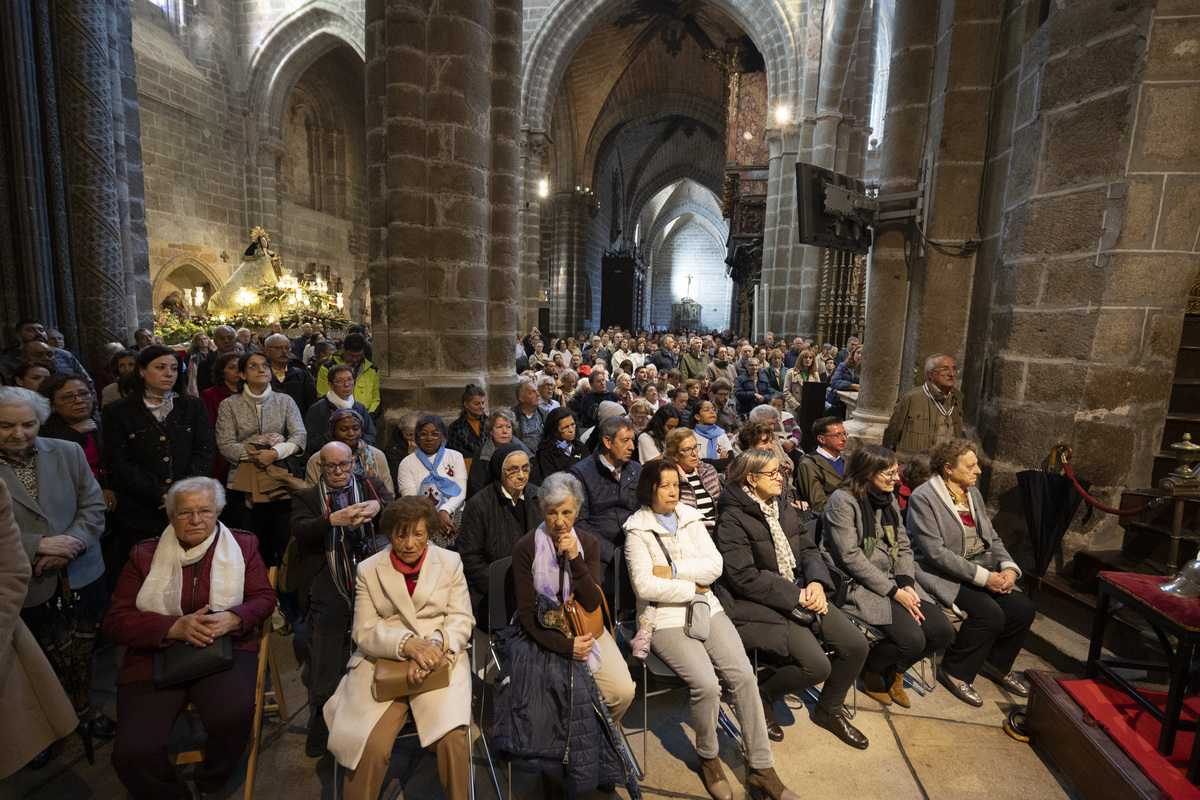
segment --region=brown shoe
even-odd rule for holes
[[[752,798],[756,800],[800,800],[799,795],[786,788],[773,768],[751,769],[747,784],[747,789]]]
[[[851,724],[845,715],[844,711],[830,712],[820,706],[816,706],[811,714],[811,718],[814,724],[827,730],[843,742],[857,749],[864,750],[869,746],[868,738]]]
[[[888,687],[881,676],[864,668],[860,676],[862,682],[864,694],[881,703],[884,707],[892,705],[893,700],[889,693]]]
[[[903,673],[897,669],[894,675],[891,684],[887,690],[890,697],[897,705],[906,709],[911,707],[911,701],[904,688]]]
[[[760,693],[763,706],[766,727],[769,739],[776,742],[782,741],[784,737],[784,733],[777,721],[774,712],[773,703],[768,699],[766,695]]]
[[[720,758],[701,759],[700,774],[706,789],[713,800],[732,800],[732,791],[724,773]]]

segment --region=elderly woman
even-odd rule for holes
[[[672,405],[666,405],[656,411],[647,426],[645,431],[640,433],[637,438],[637,452],[639,463],[646,464],[662,456],[666,437],[680,425],[681,415],[678,409]]]
[[[945,607],[958,606],[967,616],[944,657],[938,676],[956,698],[978,707],[983,702],[971,684],[980,673],[1015,695],[1026,697],[1029,689],[1011,669],[1035,616],[1033,604],[1015,585],[1021,573],[987,515],[984,500],[976,485],[980,472],[977,446],[972,441],[958,439],[936,445],[929,454],[933,477],[913,491],[908,504],[908,526],[923,587]]]
[[[330,416],[326,443],[336,441],[347,445],[351,450],[353,457],[352,471],[354,475],[365,478],[378,478],[391,494],[395,493],[393,478],[383,451],[366,442],[363,435],[365,422],[370,416],[351,409],[338,409]],[[315,486],[321,475],[320,466],[321,460],[319,451],[308,458],[305,475],[305,484],[310,487]]]
[[[217,443],[221,455],[233,465],[228,480],[232,501],[245,525],[258,536],[263,559],[268,566],[278,565],[290,536],[288,525],[291,506],[289,497],[267,502],[254,501],[252,492],[232,491],[239,471],[264,470],[272,466],[281,466],[293,474],[300,473],[295,463],[304,464],[300,458],[307,438],[300,410],[293,399],[285,393],[273,391],[271,384],[272,373],[267,357],[261,353],[247,353],[239,359],[239,368],[243,384],[241,391],[222,402],[218,410]]]
[[[574,413],[565,407],[561,407],[548,414],[533,462],[532,480],[539,484],[547,477],[555,473],[568,471],[577,463],[589,454],[588,448],[576,439],[577,426]]]
[[[389,766],[393,745],[411,710],[422,746],[435,749],[443,792],[448,800],[464,800],[470,795],[468,731],[471,712],[471,676],[468,660],[462,656],[474,625],[462,563],[457,554],[429,544],[429,536],[442,525],[432,506],[421,497],[404,497],[387,506],[378,525],[392,546],[359,564],[352,633],[356,647],[345,675],[323,711],[329,731],[328,749],[347,771],[343,796],[348,800],[376,800]],[[377,665],[384,659],[398,660],[406,667],[409,686],[418,686],[439,668],[450,671],[448,686],[404,697],[376,699],[374,690]]]
[[[771,389],[772,393],[783,392],[783,383],[785,379],[785,371],[783,367],[784,355],[782,351],[778,349],[772,349],[767,355],[767,365],[762,368],[762,373],[766,378]]]
[[[42,396],[21,387],[0,387],[0,479],[12,497],[12,514],[21,533],[26,574],[33,572],[22,598],[21,616],[40,642],[52,638],[62,616],[57,604],[61,594],[63,572],[72,590],[98,620],[109,603],[100,538],[104,528],[105,499],[80,446],[73,441],[39,437],[40,430],[51,414],[50,403]],[[81,698],[77,698],[79,719],[89,720],[94,734],[112,736],[111,721],[101,716],[91,721],[91,712]]]
[[[657,386],[650,384],[644,387],[643,399],[650,405],[652,412],[656,411],[664,406],[665,401],[660,399]]]
[[[703,523],[711,534],[716,520],[715,505],[723,490],[724,476],[711,465],[700,459],[700,448],[693,431],[687,428],[678,428],[667,434],[663,456],[673,461],[680,471],[680,503],[695,509],[700,513]]]
[[[175,351],[152,344],[139,352],[132,378],[132,394],[107,404],[102,411],[104,432],[102,461],[108,469],[109,488],[117,492],[114,525],[118,541],[119,568],[129,548],[141,540],[159,535],[166,526],[165,495],[171,486],[185,478],[210,475],[213,466],[215,443],[203,401],[183,393],[184,380],[181,360]]]
[[[461,399],[461,410],[458,417],[451,423],[448,430],[447,447],[462,454],[468,471],[473,459],[481,449],[486,439],[485,430],[488,418],[486,411],[486,394],[483,388],[474,384],[468,384],[464,389]]]
[[[560,401],[560,404],[564,407],[573,400],[576,394],[579,381],[578,373],[574,369],[567,368],[560,372],[558,380]]]
[[[401,496],[419,495],[427,498],[434,506],[441,522],[440,529],[428,531],[430,535],[447,543],[452,543],[453,526],[452,515],[466,501],[467,470],[461,453],[445,448],[446,428],[440,416],[428,413],[418,420],[416,427],[417,450],[402,461],[397,472],[396,484]]]
[[[192,793],[169,760],[167,749],[176,720],[189,703],[195,707],[208,736],[203,758],[193,776],[201,795],[220,795],[244,753],[254,714],[259,639],[255,628],[270,616],[277,602],[253,534],[232,531],[217,520],[226,499],[220,483],[208,477],[193,477],[175,482],[165,496],[169,524],[159,538],[142,541],[134,547],[120,577],[102,631],[112,643],[128,647],[116,679],[119,725],[111,759],[119,778],[136,800],[190,800]],[[155,685],[155,662],[184,652],[194,659],[206,658],[186,648],[208,649],[228,635],[232,644],[232,664],[191,678],[181,671],[171,685]]]
[[[511,442],[517,442],[529,455],[533,455],[514,434],[516,429],[516,417],[511,408],[497,408],[488,419],[485,428],[486,439],[477,456],[473,459],[472,466],[468,474],[467,491],[468,500],[492,481],[489,463],[490,459],[495,449],[501,445]]]
[[[40,430],[41,437],[73,441],[83,449],[92,473],[103,488],[107,486],[106,479],[101,466],[101,428],[99,416],[95,410],[95,398],[82,373],[55,373],[42,384],[38,392],[50,401],[52,412]],[[115,494],[105,489],[106,505],[110,511],[115,503]]]
[[[375,425],[365,405],[355,399],[353,393],[355,384],[354,371],[349,365],[340,364],[330,367],[327,371],[328,390],[326,395],[312,404],[305,415],[306,440],[305,457],[309,458],[320,450],[331,438],[331,415],[338,410],[353,410],[358,416],[362,427],[361,438],[367,445],[375,445],[377,436]]]
[[[631,410],[632,403],[637,399],[637,395],[632,391],[632,379],[630,375],[626,373],[619,373],[615,379],[615,393],[618,398],[617,402],[621,404],[628,414]]]
[[[487,595],[489,570],[492,563],[512,555],[513,547],[525,534],[542,524],[542,516],[538,496],[538,487],[530,483],[531,463],[528,454],[515,442],[497,447],[489,463],[493,479],[492,484],[466,501],[455,548],[462,558],[464,572],[468,581],[473,607],[480,609]]]
[[[766,403],[772,392],[772,388],[765,374],[761,371],[759,358],[753,356],[746,361],[745,369],[738,377],[734,386],[734,393],[736,400],[738,413],[743,416],[747,415],[751,409],[760,404]]]
[[[595,787],[599,783],[625,778],[623,765],[610,749],[589,708],[581,715],[578,701],[573,704],[567,691],[581,692],[580,680],[593,683],[616,727],[632,701],[635,689],[627,664],[607,625],[598,637],[591,632],[579,633],[560,627],[558,609],[570,596],[582,610],[595,614],[604,604],[599,582],[604,569],[597,538],[573,526],[583,503],[583,488],[571,473],[556,473],[545,480],[538,497],[544,522],[521,538],[512,549],[517,615],[523,637],[547,664],[569,666],[573,681],[545,668],[533,674],[519,667],[536,663],[536,658],[506,656],[503,661],[515,665],[507,683],[510,692],[497,692],[496,747],[516,754],[555,752],[556,758],[540,759],[547,797],[564,796],[563,781],[573,793]],[[542,718],[508,713],[514,703],[526,703],[523,690],[536,691],[546,697]],[[563,758],[568,720],[548,716],[547,712],[554,705],[569,716],[572,748],[594,748],[569,750],[570,759]],[[520,731],[512,724],[514,718],[523,720]]]
[[[785,408],[794,415],[799,415],[802,403],[802,392],[804,383],[821,382],[821,376],[814,354],[809,350],[803,350],[799,354],[793,367],[785,373],[782,390],[785,400]]]
[[[829,498],[824,508],[821,548],[829,560],[854,580],[842,611],[878,630],[883,638],[872,647],[861,676],[865,692],[884,705],[911,706],[904,688],[902,676],[912,665],[946,647],[954,636],[954,629],[930,597],[917,583],[915,561],[893,491],[899,470],[894,452],[879,445],[861,444],[849,456],[841,486]]]
[[[723,560],[703,524],[701,512],[680,502],[680,471],[670,459],[659,459],[643,468],[636,493],[641,506],[625,523],[626,553],[639,619],[650,605],[657,606],[650,648],[688,685],[691,696],[692,721],[703,783],[713,800],[732,800],[733,794],[718,756],[717,723],[723,681],[733,696],[745,738],[750,771],[748,789],[772,798],[799,798],[785,788],[776,773],[762,706],[758,697],[756,677],[738,633],[710,588],[722,573]],[[696,638],[686,625],[693,604],[704,604],[709,621],[707,636]]]
[[[785,661],[760,687],[769,731],[773,740],[782,740],[783,732],[774,718],[773,704],[779,697],[824,683],[811,720],[857,750],[867,748],[869,740],[848,721],[843,703],[866,659],[868,646],[864,636],[840,610],[826,602],[826,591],[833,589],[827,567],[795,508],[780,499],[782,484],[778,459],[769,451],[751,450],[739,454],[730,465],[726,487],[719,500],[715,540],[725,562],[724,580],[718,586],[719,599],[739,630],[746,647],[763,650]],[[833,652],[832,661],[825,653],[826,647]]]

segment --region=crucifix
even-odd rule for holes
[[[687,281],[688,285],[687,294],[690,298],[690,286],[693,279],[693,276],[689,275],[687,275]]]

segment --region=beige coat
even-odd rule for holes
[[[0,781],[16,772],[47,746],[75,730],[78,721],[71,703],[34,638],[19,616],[31,574],[30,562],[23,549],[20,533],[14,520],[11,497],[4,483],[0,481],[0,708],[4,712],[0,719]]]
[[[463,653],[475,624],[461,560],[456,553],[430,545],[413,596],[409,596],[403,575],[392,566],[389,547],[359,565],[352,634],[357,647],[336,692],[322,709],[329,729],[328,747],[342,767],[356,769],[368,736],[393,701],[377,702],[372,695],[376,658],[398,658],[398,645],[406,632],[426,638],[441,630],[449,650],[457,655],[448,687],[410,697],[411,709],[422,747],[428,747],[456,727],[469,725],[471,712],[471,675],[468,659]]]

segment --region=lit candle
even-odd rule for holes
[[[343,295],[340,291],[336,296],[336,304],[339,309],[343,309],[344,305]]]

